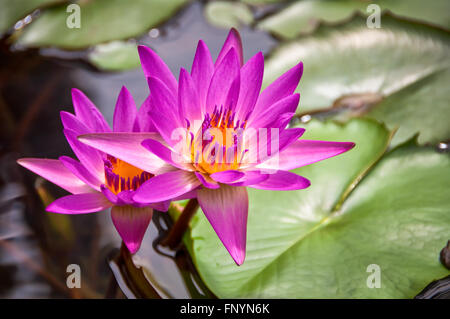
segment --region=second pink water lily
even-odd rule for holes
[[[132,199],[135,192],[144,183],[160,170],[164,171],[165,162],[154,156],[148,156],[144,169],[137,168],[120,159],[87,146],[77,140],[78,135],[96,132],[111,132],[111,129],[101,113],[93,103],[80,90],[72,89],[72,95],[75,115],[67,112],[61,112],[61,118],[64,128],[64,133],[69,144],[80,161],[67,156],[62,156],[58,159],[24,158],[18,160],[19,164],[66,190],[72,194],[57,199],[45,209],[50,212],[65,214],[81,214],[98,212],[111,207],[111,215],[113,223],[126,246],[132,254],[138,251],[153,214],[153,209],[164,211],[168,209],[170,201],[143,204]],[[138,111],[131,95],[127,89],[123,87],[118,97],[114,113],[113,126],[113,132],[130,132],[142,138],[157,138],[160,134],[148,132],[153,130],[153,126],[147,120],[147,116],[139,116],[141,112],[146,112],[146,104]]]
[[[237,31],[232,28],[217,58],[214,62],[205,43],[200,39],[190,73],[181,68],[178,82],[160,57],[150,49],[143,46],[139,47],[140,58],[150,89],[149,117],[163,140],[147,139],[136,142],[132,134],[93,134],[80,137],[81,141],[145,170],[147,160],[144,148],[172,166],[172,170],[154,177],[143,184],[133,197],[136,202],[147,203],[167,200],[195,190],[198,201],[204,213],[220,239],[236,263],[241,266],[245,258],[247,218],[249,203],[246,187],[268,190],[296,190],[308,187],[311,181],[288,170],[293,169],[335,156],[351,149],[355,143],[305,140],[299,139],[304,132],[304,128],[287,128],[288,124],[295,112],[299,102],[299,94],[294,93],[302,76],[303,66],[301,62],[285,73],[261,92],[264,69],[264,59],[261,51],[244,63],[241,40]],[[245,144],[240,142],[242,134],[250,137]],[[258,153],[261,148],[271,150],[266,154]],[[260,135],[261,129],[265,130],[267,139]],[[210,134],[205,139],[205,134],[212,131],[220,134]]]

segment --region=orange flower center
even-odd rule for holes
[[[105,166],[105,178],[107,187],[115,194],[119,193],[126,190],[137,190],[142,184],[153,176],[152,174],[144,171],[126,162],[109,155],[107,155],[107,159],[104,160]]]
[[[245,127],[246,121],[235,121],[235,112],[229,109],[218,108],[216,107],[211,115],[206,114],[201,127],[195,134],[190,133],[190,140],[188,139],[191,160],[195,168],[201,172],[211,174],[217,172],[229,170],[235,170],[239,168],[245,151],[239,141]],[[186,129],[190,129],[189,121]]]

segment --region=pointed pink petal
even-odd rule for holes
[[[129,251],[132,254],[136,253],[140,247],[146,231],[151,220],[152,219],[153,209],[149,207],[136,208],[131,206],[114,206],[111,210],[111,215],[113,223],[115,227]]]
[[[134,124],[137,113],[137,109],[132,96],[125,86],[123,86],[119,94],[116,104],[114,112],[113,121],[113,128],[114,132],[132,132]]]
[[[158,202],[171,199],[182,195],[192,190],[201,185],[201,183],[193,172],[189,172],[181,170],[177,170],[152,177],[137,190],[133,199],[137,202],[142,203],[147,203]]]
[[[112,131],[101,113],[93,103],[88,99],[84,93],[77,89],[72,89],[72,98],[75,114],[80,120],[85,125],[93,132],[107,132]]]
[[[232,28],[229,33],[223,45],[221,50],[215,63],[215,66],[218,67],[224,58],[228,53],[230,49],[234,48],[236,51],[239,61],[239,65],[242,66],[243,64],[243,51],[241,38],[239,32],[234,28]]]
[[[249,113],[253,111],[260,92],[263,77],[264,67],[264,58],[261,52],[259,52],[249,60],[247,62],[242,68],[240,74],[241,79],[240,84],[240,88],[239,97],[236,109],[238,119],[245,119]]]
[[[103,185],[100,186],[101,191],[106,198],[112,203],[117,206],[132,205],[137,207],[141,207],[144,205],[137,204],[137,203],[133,201],[132,197],[134,196],[135,191],[131,190],[125,190],[118,193],[117,195],[112,192],[108,187],[103,184]]]
[[[100,150],[124,161],[145,171],[152,173],[156,173],[165,163],[165,162],[150,152],[141,145],[142,142],[147,139],[158,139],[160,136],[156,133],[99,133],[95,134],[80,135],[78,139],[85,144]]]
[[[273,127],[278,127],[281,129],[285,129],[288,125],[295,114],[294,112],[287,112],[280,115],[277,120],[270,124]]]
[[[278,144],[278,149],[274,153],[270,153],[270,155],[265,158],[266,160],[270,159],[281,152],[290,145],[296,141],[304,134],[305,130],[304,128],[289,128],[291,129],[280,130]],[[270,147],[272,146],[267,145],[267,148],[268,152],[271,151]],[[274,138],[271,137],[270,143],[273,143]]]
[[[121,206],[124,205],[132,205],[136,203],[132,199],[135,193],[135,191],[133,190],[126,190],[119,192],[117,195],[118,200],[121,204]]]
[[[239,77],[240,71],[240,67],[238,57],[234,48],[231,48],[221,62],[216,68],[209,87],[207,96],[206,105],[206,112],[211,113],[216,105],[219,109],[221,107],[229,107],[226,104],[228,95],[234,84],[236,85],[235,79]]]
[[[195,189],[193,190],[188,192],[184,194],[173,198],[172,201],[178,201],[183,200],[196,198],[197,196],[197,190]]]
[[[181,119],[188,119],[192,124],[194,120],[202,120],[202,114],[196,86],[188,72],[183,68],[181,68],[180,73],[179,81],[178,102],[180,110],[180,115]]]
[[[303,177],[288,171],[282,171],[280,170],[268,175],[269,175],[267,179],[257,184],[254,184],[247,186],[252,188],[268,190],[297,190],[306,188],[310,186],[310,181]]]
[[[55,184],[73,194],[86,193],[92,191],[91,187],[87,185],[76,176],[69,170],[58,160],[50,159],[28,158],[24,158],[17,160],[18,164],[39,175],[45,179]]]
[[[101,191],[106,198],[112,203],[116,205],[118,205],[122,204],[117,195],[112,192],[107,186],[103,185],[101,185],[100,188]]]
[[[56,213],[67,214],[82,214],[96,212],[109,208],[113,205],[101,192],[96,192],[94,193],[86,193],[82,194],[70,195],[60,198],[51,203],[46,209],[47,211]]]
[[[244,262],[245,257],[248,208],[248,195],[245,187],[237,187],[225,185],[221,185],[221,188],[212,190],[205,188],[199,189],[197,192],[199,203],[205,215],[213,228],[225,247],[238,266]]]
[[[150,94],[145,100],[139,109],[136,117],[133,132],[155,132],[157,131],[151,119],[149,114],[151,106],[150,100]]]
[[[222,183],[231,183],[235,182],[245,176],[246,175],[242,172],[235,170],[226,170],[228,171],[217,172],[210,175],[211,178],[216,181]]]
[[[151,105],[149,113],[152,122],[166,142],[167,144],[172,145],[177,142],[171,139],[174,137],[171,135],[179,128],[186,128],[186,123],[185,118],[181,120],[176,99],[170,94],[168,88],[158,79],[151,76],[148,80],[151,93],[150,100]]]
[[[68,129],[73,131],[79,134],[93,133],[94,132],[90,129],[84,124],[74,115],[68,112],[62,111],[60,114],[61,119],[64,129]]]
[[[224,105],[231,109],[231,110],[235,111],[236,109],[237,102],[239,98],[240,88],[241,79],[240,78],[240,72],[237,72],[237,75],[231,84],[230,88],[226,97]]]
[[[155,77],[161,80],[166,86],[169,90],[173,97],[177,97],[177,82],[175,78],[170,70],[163,60],[152,50],[148,47],[142,45],[138,46],[138,51],[145,76],[148,77]]]
[[[152,203],[148,204],[148,207],[150,207],[161,212],[167,212],[170,206],[171,201],[169,200],[165,201],[164,201],[156,203]]]
[[[297,140],[302,136],[306,129],[300,128],[292,128],[290,129],[280,129],[278,135],[272,135],[271,129],[266,132],[268,136],[262,135],[258,131],[258,144],[254,143],[247,146],[252,149],[247,153],[249,157],[257,155],[257,161],[254,159],[250,159],[251,161],[250,166],[254,166],[262,163],[267,161],[271,159]],[[254,139],[249,139],[249,144],[252,140]],[[260,144],[265,142],[267,145]]]
[[[215,181],[207,175],[196,171],[195,174],[204,187],[212,189],[216,189],[220,187],[220,185]]]
[[[263,91],[260,95],[256,103],[252,116],[257,116],[272,105],[282,99],[290,95],[294,92],[297,87],[303,72],[303,65],[300,61],[300,63],[292,68],[282,75],[265,89]]]
[[[286,113],[295,113],[296,108],[297,108],[300,96],[299,94],[292,94],[280,100],[263,110],[261,110],[261,113],[252,115],[250,120],[248,122],[247,127],[261,128],[265,128],[276,127],[275,125],[281,123],[278,121],[280,116]]]
[[[268,163],[263,163],[257,166],[259,168],[263,168],[287,170],[293,169],[320,161],[343,153],[353,148],[355,144],[351,142],[338,142],[326,141],[304,140],[298,140],[291,144],[284,150],[279,153],[278,165],[272,165]]]
[[[199,105],[201,109],[202,113],[205,113],[206,99],[211,79],[214,72],[214,66],[209,49],[201,39],[198,44],[191,70],[191,76],[193,81],[196,86],[198,94],[199,101]]]
[[[142,146],[166,162],[180,169],[193,171],[193,169],[189,163],[180,155],[172,151],[158,141],[151,139],[142,141]]]
[[[103,155],[97,150],[81,143],[77,138],[79,133],[68,129],[64,129],[63,132],[69,144],[77,157],[86,169],[95,176],[102,176],[104,173],[104,168]],[[109,134],[107,133],[101,133],[104,134]]]
[[[291,129],[280,130],[279,141],[279,152],[283,151],[284,149],[297,140],[304,134],[305,130],[304,128],[289,128]]]
[[[93,188],[98,191],[100,191],[100,187],[103,182],[98,178],[101,177],[104,181],[104,175],[100,176],[95,176],[90,173],[81,163],[69,157],[65,156],[61,156],[59,159],[67,169],[68,169],[81,180],[85,183]]]
[[[235,182],[234,182],[229,185],[238,186],[247,186],[255,184],[258,184],[264,181],[269,178],[269,174],[266,174],[262,173],[258,170],[253,170],[255,171],[242,171],[245,175],[241,178]]]

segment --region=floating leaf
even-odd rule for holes
[[[40,18],[30,25],[19,39],[19,43],[28,46],[36,47],[41,46],[55,46],[67,49],[78,49],[99,43],[130,38],[141,34],[152,27],[156,26],[172,16],[188,0],[134,0],[133,2],[121,0],[97,0],[79,2],[81,21],[81,28],[69,28],[65,22],[72,13],[66,12],[67,6],[63,5],[50,8],[44,12]]]
[[[51,4],[62,2],[64,0],[13,0],[15,1],[7,0],[0,0],[0,34],[13,27],[16,22],[31,13],[35,10]]]
[[[383,121],[390,127],[399,127],[392,143],[397,144],[406,140],[413,135],[420,132],[418,139],[422,143],[429,142],[436,143],[450,137],[450,127],[449,123],[450,111],[448,104],[450,95],[447,85],[450,83],[450,67],[444,70],[436,72],[404,88],[388,97],[370,111],[367,116]]]
[[[253,14],[247,5],[237,2],[215,1],[206,4],[205,9],[205,16],[209,23],[218,27],[225,28],[227,29],[233,27],[237,28],[243,25],[250,25],[253,21]]]
[[[378,112],[376,104],[371,110],[373,116],[379,120],[388,122],[392,127],[404,125],[395,141],[403,141],[419,130],[424,132],[419,142],[433,142],[450,137],[447,123],[450,113],[448,106],[449,95],[446,69],[450,66],[450,41],[449,32],[424,25],[398,20],[385,14],[382,18],[383,27],[379,29],[367,29],[364,17],[356,17],[345,25],[330,27],[324,26],[318,29],[313,35],[304,37],[282,44],[271,53],[266,61],[264,84],[266,86],[289,68],[303,60],[305,68],[304,74],[297,91],[301,93],[299,112],[308,112],[320,109],[332,109],[333,104],[355,108],[354,113],[360,114],[366,112],[366,105],[375,104],[385,98]],[[429,125],[417,125],[420,118]]]
[[[433,1],[432,5],[425,5],[422,0],[406,0],[366,2],[355,0],[343,0],[339,1],[319,0],[305,0],[295,2],[284,9],[262,20],[257,26],[261,29],[272,32],[278,36],[291,39],[301,34],[311,33],[321,22],[335,23],[341,22],[351,17],[356,11],[368,15],[374,13],[373,9],[369,9],[369,5],[378,5],[381,11],[388,10],[397,15],[420,20],[450,28],[450,17],[448,13],[450,9],[450,2],[446,0],[441,0]]]
[[[219,297],[238,298],[352,298],[409,298],[414,296],[432,280],[444,276],[449,273],[439,262],[439,253],[450,232],[450,205],[446,199],[450,184],[450,158],[427,148],[420,148],[410,143],[386,155],[375,165],[388,144],[389,134],[381,125],[365,120],[353,120],[343,127],[332,123],[311,122],[307,127],[306,139],[354,140],[357,148],[341,156],[295,170],[312,181],[311,187],[302,191],[280,192],[249,190],[250,209],[248,222],[247,259],[241,267],[236,266],[201,212],[193,219],[190,235],[192,256],[202,278],[211,290]],[[381,289],[370,289],[366,284],[368,276],[367,267],[375,263],[381,267]]]
[[[100,69],[107,71],[121,71],[136,68],[140,66],[140,62],[137,50],[137,44],[133,42],[114,41],[109,43],[96,45],[92,52],[89,53],[89,59],[93,65]]]

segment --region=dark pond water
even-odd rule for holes
[[[121,275],[117,265],[112,259],[117,255],[121,241],[113,226],[108,212],[74,216],[46,213],[44,207],[55,198],[65,195],[64,191],[20,167],[14,162],[21,157],[33,157],[56,158],[62,155],[73,155],[62,133],[59,111],[72,111],[70,91],[73,87],[83,90],[95,103],[111,124],[116,97],[122,85],[126,85],[133,95],[138,106],[143,102],[149,91],[141,69],[118,73],[103,73],[96,70],[83,60],[87,52],[63,52],[50,48],[38,50],[23,50],[9,47],[3,39],[0,43],[0,163],[0,298],[102,298],[106,296],[119,298],[139,296]],[[229,30],[215,28],[207,23],[203,16],[201,3],[193,3],[158,29],[159,35],[156,39],[146,35],[136,40],[155,49],[177,76],[181,66],[190,69],[198,39],[205,40],[215,58]],[[149,271],[145,274],[159,296],[165,298],[211,297],[195,273],[185,251],[158,253],[152,243],[170,222],[166,215],[156,213],[144,239],[141,250],[135,259]],[[265,33],[248,28],[240,30],[244,45],[246,60],[259,51],[266,53],[276,44],[276,40]],[[78,264],[81,268],[81,289],[67,289],[66,282],[67,275],[66,268],[69,264]],[[111,270],[117,275],[120,289],[116,289]]]

